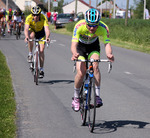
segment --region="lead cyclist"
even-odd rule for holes
[[[102,36],[104,40],[105,50],[107,58],[112,62],[114,61],[114,57],[112,53],[112,49],[111,47],[109,35],[109,31],[108,27],[105,23],[101,21],[100,12],[97,10],[93,8],[88,10],[87,10],[85,14],[85,19],[79,21],[75,26],[73,32],[71,48],[72,55],[71,60],[84,59],[88,58],[88,59],[92,58],[96,60],[96,59],[100,59],[100,49],[99,36]],[[74,97],[72,103],[72,107],[74,111],[79,111],[80,107],[79,96],[80,89],[83,81],[83,79],[86,73],[86,66],[84,62],[77,62],[76,65],[77,73],[75,77],[74,90]],[[100,90],[101,76],[100,71],[98,66],[99,64],[98,62],[94,62],[93,65],[95,81],[96,87],[95,85],[96,97],[96,103],[97,107],[99,107],[103,105],[102,100],[100,97]]]

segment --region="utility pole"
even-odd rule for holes
[[[125,26],[127,26],[128,18],[128,12],[129,4],[129,0],[127,0],[126,13],[125,22]]]
[[[48,12],[50,12],[50,8],[51,0],[48,0]]]
[[[77,12],[77,0],[75,0],[75,13],[74,18],[76,18]]]
[[[116,8],[115,4],[116,6],[116,0],[114,0],[113,3],[113,17],[115,20],[115,14]]]
[[[89,0],[89,9],[91,6],[91,0]]]
[[[98,1],[99,0],[96,0],[96,8],[97,10]]]
[[[101,1],[101,10],[100,8],[101,17],[102,19],[102,0]]]
[[[145,14],[146,4],[146,0],[144,0],[144,7],[143,18],[145,21]]]
[[[8,12],[8,0],[6,0],[6,9]]]

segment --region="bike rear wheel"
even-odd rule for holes
[[[35,64],[34,62],[35,67],[34,72],[34,81],[36,84],[37,86],[38,84],[38,77],[39,73],[38,64],[38,51],[36,51],[35,56]]]
[[[19,35],[19,24],[16,29],[16,39],[18,40],[20,36]]]
[[[95,82],[93,77],[90,82],[88,96],[88,125],[90,132],[93,132],[95,124],[96,112],[96,99],[95,86]]]
[[[80,98],[80,111],[82,124],[84,127],[86,123],[87,112],[86,103],[86,98],[84,94],[84,83],[81,88],[79,96]]]

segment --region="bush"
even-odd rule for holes
[[[128,22],[128,26],[125,26],[125,19],[106,19],[102,18],[102,21],[108,25],[110,32],[110,38],[117,39],[123,41],[129,42],[140,45],[146,45],[150,46],[150,34],[148,30],[150,30],[150,20],[134,19],[129,19]],[[66,25],[66,29],[71,32],[73,31],[74,27],[74,26],[76,22],[73,22]]]

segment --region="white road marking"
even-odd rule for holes
[[[63,44],[57,44],[64,47],[66,46]]]
[[[124,72],[125,74],[132,75],[134,73],[128,72]]]

